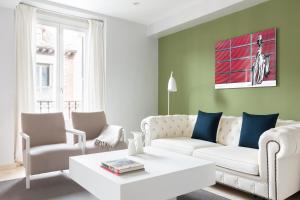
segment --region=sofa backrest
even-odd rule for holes
[[[242,124],[242,117],[230,116],[222,116],[221,120],[220,120],[218,129],[217,134],[217,143],[228,146],[237,146],[239,145],[240,135]],[[291,120],[282,120],[278,119],[276,126],[277,127],[290,125],[299,123],[299,122]],[[189,115],[188,120],[189,118],[189,125],[190,123],[189,130],[191,136],[195,125],[197,117],[197,115]]]
[[[240,133],[242,124],[242,117],[226,116],[222,116],[221,121],[220,119],[217,135],[217,143],[219,143],[225,145],[234,146],[238,146],[240,137]]]
[[[242,121],[241,117],[226,116],[222,116],[221,120],[220,121],[217,133],[217,139],[216,137],[217,143],[219,143],[225,145],[238,146]],[[188,115],[188,127],[186,131],[186,135],[188,136],[192,136],[192,133],[197,119],[197,115]]]
[[[148,131],[151,132],[151,139],[157,138],[174,137],[183,137],[190,136],[189,134],[189,130],[190,130],[187,124],[188,120],[188,115],[168,115],[170,116],[164,115],[166,116],[155,116],[149,117],[143,120],[142,123],[142,129],[148,129],[144,131]],[[143,128],[143,123],[147,124],[147,127]]]
[[[151,138],[147,138],[150,140],[158,138],[173,137],[191,137],[193,132],[194,127],[197,119],[197,115],[161,115],[159,116],[151,116],[146,118],[142,121],[141,126],[142,131],[151,136]],[[242,124],[242,117],[228,116],[222,116],[219,125],[217,133],[217,143],[225,145],[234,146],[238,146],[240,137],[240,133]],[[299,122],[288,120],[280,120],[280,118],[277,122],[276,127],[290,125],[295,124],[299,124]]]
[[[288,120],[284,120],[278,119],[277,122],[276,127],[286,126],[290,125],[299,124],[299,122],[298,121]]]

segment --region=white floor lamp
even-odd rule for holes
[[[168,116],[170,113],[170,92],[177,92],[177,89],[176,82],[173,76],[173,72],[172,71],[168,82]]]

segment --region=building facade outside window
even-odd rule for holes
[[[83,83],[84,85],[83,74],[84,63],[87,28],[80,23],[76,24],[76,20],[73,27],[64,25],[63,20],[57,21],[52,18],[49,20],[43,16],[43,19],[38,20],[38,23],[36,29],[36,63],[34,76],[35,80],[35,90],[36,111],[43,113],[52,112],[64,112],[65,118],[69,119],[72,111],[82,111],[83,91]]]

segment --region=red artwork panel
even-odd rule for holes
[[[232,60],[231,64],[231,71],[233,72],[238,71],[242,71],[249,70],[251,69],[250,65],[251,67],[251,60],[250,58],[246,58],[244,59],[240,59]],[[230,67],[230,64],[226,63],[229,65]],[[229,69],[228,71],[230,71]]]
[[[226,40],[218,41],[215,46],[215,89],[230,88],[259,87],[276,86],[276,28],[271,28],[266,30],[254,33],[247,34]]]

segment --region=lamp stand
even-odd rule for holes
[[[177,92],[177,89],[176,82],[173,76],[173,72],[172,71],[168,82],[168,115],[170,115],[170,92]]]
[[[170,113],[170,92],[168,90],[168,116]]]

